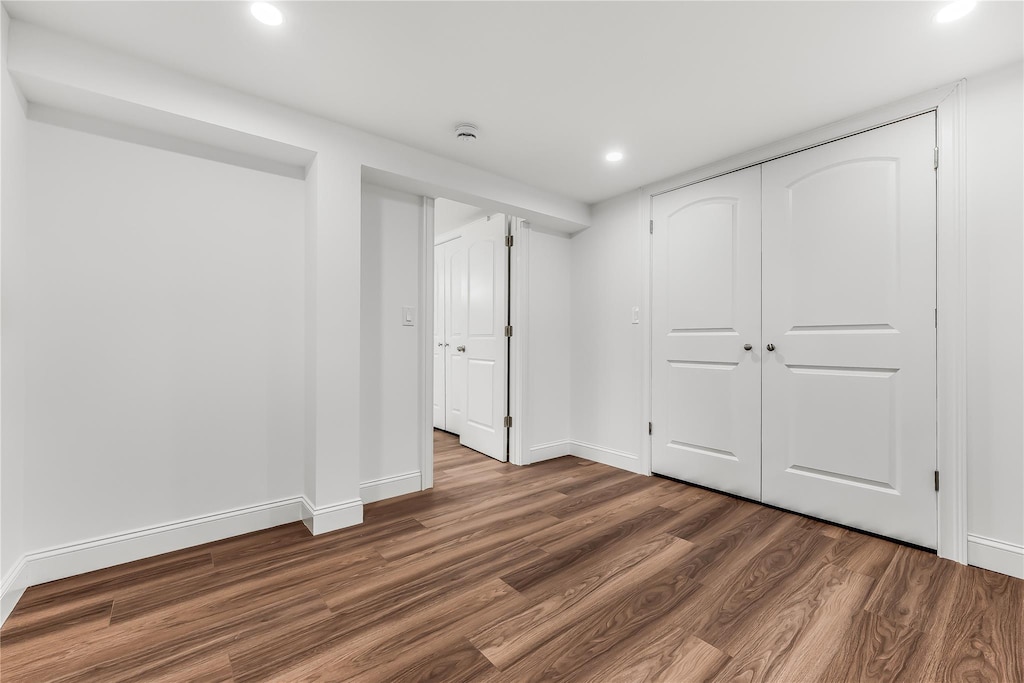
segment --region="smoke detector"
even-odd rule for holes
[[[475,125],[467,123],[463,123],[456,126],[455,131],[456,139],[462,142],[475,142],[478,137],[478,129]]]

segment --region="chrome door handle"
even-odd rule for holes
[[[466,351],[466,347],[464,345],[460,345],[456,347],[456,348],[458,352],[464,352]]]
[[[749,351],[753,348],[751,344],[744,344],[743,348],[745,351]]]
[[[766,349],[770,352],[775,350],[775,345],[771,343],[769,343],[768,345],[767,343]]]
[[[436,344],[439,347],[443,347],[444,345],[444,343],[440,342]]]

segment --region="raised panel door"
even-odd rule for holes
[[[755,166],[654,197],[653,208],[653,399],[652,466],[653,472],[755,499],[760,498],[760,170]]]
[[[763,501],[931,548],[937,543],[937,501],[932,479],[936,461],[935,227],[934,114],[926,114],[763,164],[763,341],[775,350],[765,351],[763,373]]]
[[[507,400],[506,392],[507,378],[506,366],[507,344],[504,332],[507,315],[507,262],[505,252],[505,222],[503,216],[497,215],[466,227],[461,238],[466,274],[465,280],[466,332],[463,351],[455,350],[465,366],[465,417],[459,439],[463,445],[500,460],[506,460],[504,419]]]

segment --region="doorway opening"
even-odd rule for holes
[[[511,276],[512,216],[438,197],[434,203],[432,368],[432,413],[435,435],[446,433],[458,439],[459,444],[501,462],[509,461],[510,399],[510,356],[512,331]]]

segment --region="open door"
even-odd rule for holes
[[[434,304],[433,337],[433,427],[439,429],[446,429],[446,348],[446,288],[445,250],[443,246],[436,246],[434,252],[434,285],[433,298]]]
[[[508,312],[508,260],[505,243],[506,221],[501,214],[484,221],[479,221],[463,229],[460,248],[464,256],[467,295],[465,299],[466,330],[464,339],[455,345],[454,353],[462,357],[465,370],[465,414],[460,433],[460,442],[465,446],[502,461],[507,461],[505,418],[507,405],[507,339],[505,334]]]
[[[437,248],[443,251],[445,273],[444,280],[445,293],[444,312],[444,349],[445,363],[443,372],[445,379],[445,430],[454,434],[461,434],[465,421],[466,356],[464,351],[467,333],[468,286],[466,266],[466,252],[462,238],[457,238]]]

